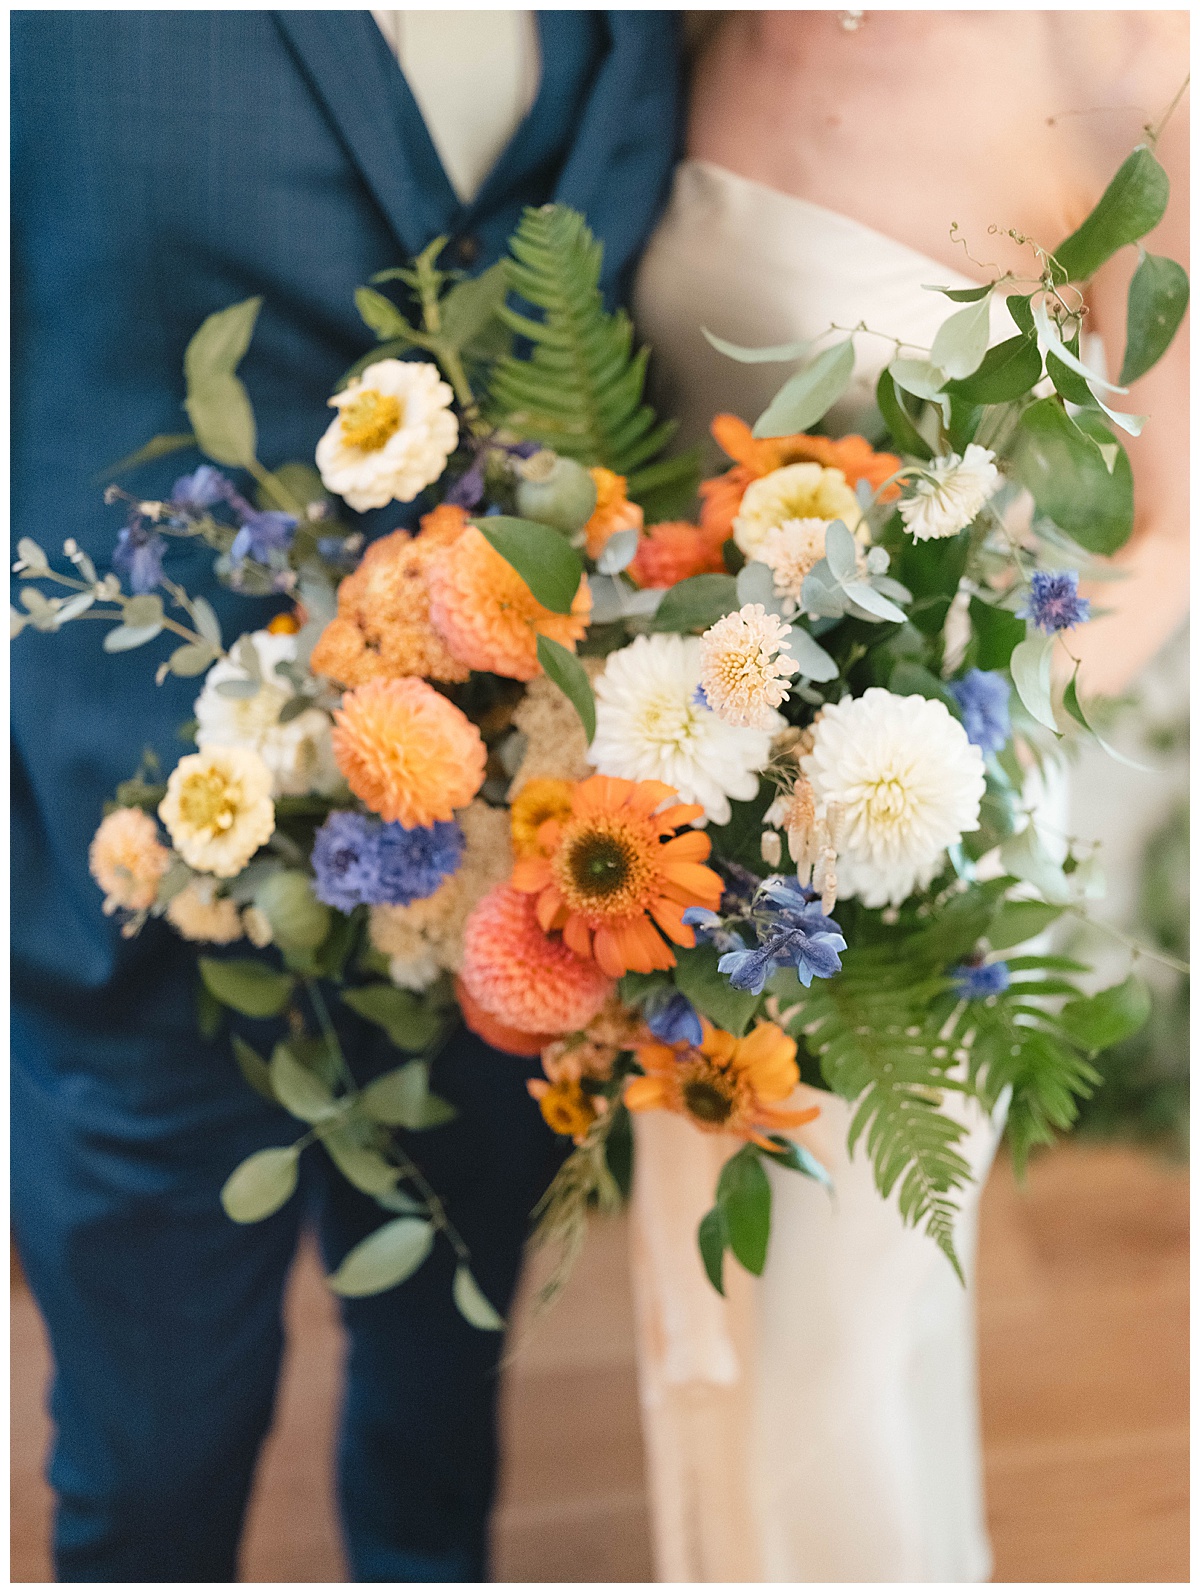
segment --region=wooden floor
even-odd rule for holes
[[[1131,1151],[1074,1146],[1043,1156],[1020,1192],[1004,1164],[993,1175],[984,1200],[980,1271],[981,1372],[989,1507],[998,1581],[1182,1581],[1188,1578],[1188,1207],[1186,1174]],[[505,1473],[494,1529],[495,1575],[505,1581],[642,1581],[652,1577],[633,1371],[633,1340],[622,1225],[595,1231],[571,1290],[548,1317],[519,1326],[504,1391]],[[278,1419],[260,1468],[243,1557],[243,1579],[264,1582],[331,1582],[345,1577],[331,1497],[330,1456],[340,1345],[335,1313],[310,1257],[295,1272],[289,1303],[291,1341]],[[47,1361],[43,1331],[27,1291],[17,1285],[12,1299],[12,1580],[48,1581],[49,1498],[41,1473],[49,1432],[43,1408]]]

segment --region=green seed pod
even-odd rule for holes
[[[268,920],[276,943],[284,951],[313,951],[325,941],[331,926],[331,910],[315,898],[309,876],[299,871],[287,870],[271,875],[256,894],[255,904]]]
[[[545,524],[567,533],[575,533],[585,524],[595,509],[597,498],[596,485],[588,471],[574,460],[544,450],[520,464],[516,498],[518,516]]]

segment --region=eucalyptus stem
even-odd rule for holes
[[[444,1234],[462,1263],[469,1264],[470,1258],[469,1249],[448,1217],[443,1203],[418,1166],[403,1150],[393,1150],[400,1169],[401,1177],[410,1181],[417,1189],[426,1205],[435,1228]]]
[[[1156,151],[1158,141],[1167,123],[1179,104],[1190,83],[1190,71],[1182,83],[1166,110],[1155,124],[1147,124],[1143,128],[1152,151]]]
[[[310,978],[305,978],[303,982],[311,1004],[316,1015],[326,1044],[330,1050],[349,1089],[357,1091],[357,1086],[333,1024],[318,981]]]
[[[1135,958],[1144,957],[1157,962],[1183,975],[1191,973],[1189,964],[1166,953],[1147,946],[1113,925],[1093,918],[1080,907],[1072,905],[1065,910],[1095,929],[1108,933],[1132,951]]]

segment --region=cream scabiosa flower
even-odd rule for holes
[[[1001,479],[992,451],[971,443],[961,458],[956,454],[933,460],[912,483],[912,493],[897,505],[905,527],[916,541],[952,537],[969,525],[996,491]]]
[[[249,680],[248,672],[230,656],[212,665],[195,705],[197,746],[243,746],[257,751],[272,774],[273,796],[304,795],[314,791],[329,795],[341,786],[341,778],[333,755],[330,717],[319,708],[309,708],[282,724],[279,713],[292,695],[292,688],[276,672],[276,665],[294,661],[296,654],[296,636],[258,631],[241,639],[257,653],[262,683],[251,697],[228,697],[217,689],[224,682]]]
[[[181,759],[169,778],[158,813],[180,855],[192,868],[224,878],[235,877],[275,829],[274,805],[271,799],[271,774],[259,754],[247,747],[210,747]]]
[[[791,519],[769,529],[763,538],[754,558],[771,569],[776,589],[780,594],[797,602],[801,599],[804,579],[825,555],[825,540],[829,522],[810,517],[802,519]]]
[[[746,558],[761,557],[760,549],[769,532],[789,521],[818,519],[827,522],[840,518],[853,533],[858,528],[862,515],[856,496],[841,470],[809,462],[803,462],[782,467],[750,483],[743,495],[737,516],[733,519],[733,537]]]
[[[315,459],[325,487],[341,496],[356,512],[382,507],[394,500],[409,502],[441,475],[458,439],[458,421],[450,409],[453,394],[432,363],[386,359],[370,365],[328,403],[340,412],[317,445]]]
[[[943,852],[965,832],[976,829],[985,786],[982,754],[941,702],[916,696],[901,697],[881,688],[869,688],[861,697],[826,706],[814,727],[812,751],[800,760],[820,809],[840,808],[837,875],[839,895],[858,895],[868,908],[899,904],[934,878]]]
[[[675,789],[681,802],[698,802],[704,807],[706,819],[720,825],[730,822],[730,799],[749,801],[758,790],[757,774],[769,761],[772,730],[784,728],[783,716],[767,709],[771,722],[760,728],[739,727],[722,720],[696,696],[701,677],[701,640],[670,634],[640,635],[631,645],[608,656],[604,673],[595,683],[597,729],[588,757],[599,773],[633,781],[659,780]]]
[[[120,908],[144,912],[154,903],[160,881],[170,865],[170,853],[159,842],[154,818],[140,809],[119,806],[102,820],[89,849],[89,867],[93,877],[106,893],[102,911],[110,915]]]
[[[775,711],[788,695],[787,681],[798,667],[783,649],[789,627],[780,617],[767,613],[762,603],[749,604],[717,621],[700,639],[700,683],[711,710],[729,725],[773,732],[779,728],[779,716]]]
[[[183,938],[193,941],[217,944],[229,944],[243,937],[244,927],[236,905],[230,898],[216,895],[214,881],[206,876],[193,879],[171,899],[166,912],[167,919]]]

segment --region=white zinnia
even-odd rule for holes
[[[934,878],[944,850],[978,825],[980,804],[985,788],[983,757],[942,702],[917,696],[901,697],[881,688],[870,688],[860,697],[826,707],[815,724],[813,750],[800,761],[821,808],[837,803],[843,812],[838,847],[839,895],[859,895],[866,907],[898,905]]]
[[[768,614],[761,603],[752,603],[718,620],[700,639],[700,681],[711,709],[729,725],[774,731],[779,728],[776,710],[788,695],[788,679],[798,670],[795,661],[783,650],[790,628],[778,615]]]
[[[656,780],[674,787],[682,801],[702,803],[708,821],[727,824],[731,816],[730,799],[748,801],[758,792],[757,774],[769,761],[772,733],[784,727],[783,717],[770,710],[770,724],[758,729],[729,725],[695,698],[701,675],[701,640],[672,634],[640,635],[631,645],[610,655],[595,686],[597,728],[588,759],[601,774],[635,781]]]
[[[458,439],[458,421],[450,409],[454,394],[432,363],[386,359],[370,365],[342,391],[328,401],[339,413],[318,444],[315,457],[324,485],[358,512],[385,506],[392,501],[409,502],[441,475]]]
[[[922,469],[926,472],[912,483],[912,495],[903,499],[897,507],[905,526],[915,541],[952,537],[969,525],[996,491],[1001,479],[992,451],[971,443],[961,458],[956,454],[934,460]]]
[[[859,526],[863,512],[842,471],[808,461],[782,467],[750,483],[744,493],[732,526],[734,539],[747,558],[761,557],[760,549],[768,533],[788,521],[818,519],[828,522],[840,518],[853,533]]]
[[[259,631],[242,638],[256,650],[263,683],[251,697],[227,697],[216,689],[222,682],[250,680],[249,673],[231,658],[219,660],[209,671],[202,691],[195,704],[197,746],[234,746],[251,748],[260,754],[273,776],[272,796],[334,793],[342,783],[333,753],[329,715],[313,707],[280,725],[278,716],[294,692],[285,678],[276,674],[276,665],[295,661],[296,636]]]

